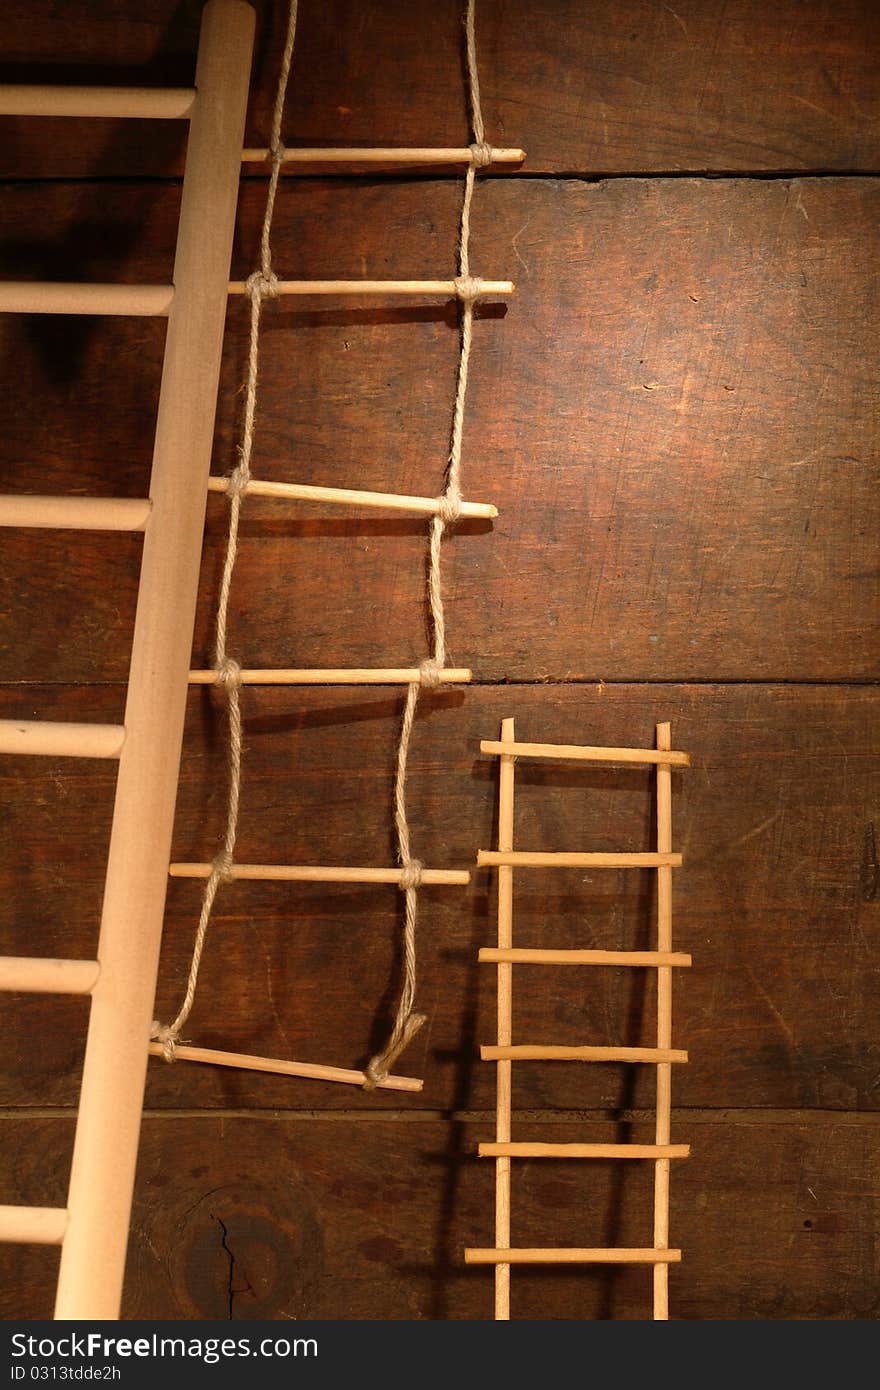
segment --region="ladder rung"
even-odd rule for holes
[[[149,499],[102,498],[26,495],[0,495],[0,526],[136,532],[145,529],[150,516],[152,504]]]
[[[689,1059],[686,1051],[668,1048],[600,1046],[512,1045],[507,1046],[487,1045],[481,1047],[481,1058],[487,1061],[518,1060],[574,1061],[637,1063],[686,1063]]]
[[[690,766],[690,755],[686,752],[629,748],[599,747],[529,743],[505,742],[485,740],[480,743],[481,752],[488,754],[529,758],[594,761],[614,763],[659,764],[678,766]]]
[[[464,1251],[466,1264],[583,1264],[588,1263],[611,1264],[640,1264],[651,1265],[677,1263],[681,1261],[681,1251],[677,1249],[617,1248],[517,1248],[509,1249],[469,1248]]]
[[[89,994],[99,977],[100,967],[98,961],[45,958],[0,957],[0,989],[12,992],[39,992],[65,994]]]
[[[0,86],[0,115],[58,117],[131,118],[178,119],[190,116],[196,94],[193,88],[100,87],[8,84]]]
[[[0,1207],[0,1241],[10,1243],[28,1243],[58,1245],[63,1242],[68,1222],[67,1209],[6,1205]]]
[[[477,857],[477,866],[504,866],[534,868],[644,868],[679,867],[682,862],[682,854],[650,852],[637,853],[517,851],[505,852],[479,850]]]
[[[278,281],[275,292],[280,296],[377,295],[455,296],[459,293],[455,280],[314,280]],[[513,295],[515,287],[512,281],[480,279],[479,297],[494,297]],[[228,289],[230,295],[243,295],[248,293],[245,281],[230,281]]]
[[[344,668],[260,669],[242,669],[240,673],[241,683],[248,685],[377,685],[414,684],[420,682],[420,671],[418,667],[404,668]],[[438,678],[440,684],[469,683],[473,677],[470,668],[449,668],[439,671]],[[215,669],[199,669],[189,671],[189,683],[193,685],[207,685],[219,683]]]
[[[488,947],[479,949],[478,960],[482,963],[512,963],[581,966],[579,965],[642,967],[688,967],[693,963],[690,954],[677,952],[606,950],[592,949],[494,948]]]
[[[0,720],[0,753],[54,756],[119,758],[125,735],[125,727],[116,725],[38,721]]]
[[[281,865],[233,864],[229,872],[229,878],[241,880],[376,884],[399,885],[405,870],[401,867],[388,868]],[[470,882],[470,873],[465,870],[435,870],[424,868],[421,873],[421,883],[425,885],[462,885]],[[215,867],[212,863],[170,863],[169,876],[176,878],[208,879]]]
[[[163,316],[168,314],[174,295],[173,286],[83,283],[0,281],[0,312],[30,314]]]
[[[304,147],[284,149],[282,159],[283,164],[315,164],[334,163],[357,164],[372,163],[414,165],[434,165],[469,164],[472,158],[472,150],[468,147],[414,147],[410,148],[390,147],[351,147],[339,148]],[[521,149],[490,147],[490,164],[515,164],[524,162],[525,154]],[[248,147],[242,151],[242,162],[251,163],[267,161],[272,153],[269,149]]]
[[[436,514],[442,509],[444,499],[435,497],[422,497],[380,492],[267,481],[250,479],[244,491],[247,495],[390,510],[429,515]],[[498,516],[497,508],[491,504],[463,501],[461,505],[461,517],[491,519]],[[210,492],[227,492],[230,478],[212,476],[207,484]]]
[[[318,1064],[275,1059],[177,1044],[175,1048],[175,1059],[275,1074],[286,1075],[362,1086],[367,1078],[363,1071]],[[390,1074],[376,1083],[378,1087],[397,1091],[420,1092],[424,1082],[420,1079]],[[162,1043],[154,1042],[149,1044],[149,1052],[156,1056],[163,1056]]]
[[[676,1159],[690,1157],[690,1145],[624,1143],[591,1143],[491,1142],[478,1144],[478,1154],[482,1157],[538,1158],[565,1159]]]

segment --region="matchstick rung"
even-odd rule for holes
[[[2,1205],[0,1209],[0,1242],[11,1243],[60,1245],[63,1241],[68,1223],[68,1211],[63,1208],[55,1208]]]
[[[367,1078],[363,1071],[330,1066],[254,1056],[177,1044],[175,1051],[176,1059],[240,1069],[363,1086]],[[421,1079],[402,1076],[390,1075],[376,1083],[377,1087],[397,1091],[420,1092],[424,1084]],[[155,1042],[149,1044],[149,1052],[155,1056],[163,1056],[163,1044]]]
[[[486,1265],[517,1264],[639,1264],[651,1265],[677,1263],[681,1261],[681,1251],[677,1249],[618,1248],[514,1248],[510,1249],[470,1248],[465,1249],[465,1263]]]
[[[25,314],[140,316],[163,316],[169,314],[174,294],[173,286],[83,283],[0,281],[0,312]]]
[[[11,992],[38,992],[79,995],[89,994],[97,981],[101,968],[98,961],[45,958],[0,957],[0,989]]]
[[[504,949],[487,947],[479,949],[478,960],[482,963],[510,963],[573,966],[668,967],[688,967],[693,963],[690,954],[677,952],[605,950],[593,949],[574,949],[512,948]]]
[[[474,154],[469,147],[414,147],[410,148],[390,147],[304,147],[283,149],[282,164],[324,164],[328,163],[361,164],[432,165],[469,164]],[[525,154],[521,149],[489,147],[489,164],[517,164],[524,162]],[[255,163],[269,160],[271,153],[270,149],[247,147],[242,152],[242,163]]]
[[[582,852],[546,852],[530,851],[504,852],[479,850],[477,857],[477,867],[503,866],[531,868],[641,868],[679,867],[683,856],[679,853],[644,852],[632,853]]]
[[[480,744],[481,752],[494,755],[513,755],[523,758],[550,759],[653,765],[690,766],[690,755],[686,752],[645,749],[543,744],[535,743],[507,743],[491,740],[483,740]]]
[[[523,1060],[607,1062],[660,1064],[665,1063],[686,1063],[688,1059],[687,1051],[669,1048],[629,1047],[623,1046],[568,1046],[523,1044],[505,1046],[485,1045],[480,1048],[482,1060],[490,1061]]]
[[[125,727],[115,725],[37,721],[0,720],[0,753],[51,756],[101,758],[119,758],[125,737]]]
[[[100,498],[35,495],[0,495],[0,526],[10,527],[110,531],[119,532],[139,532],[145,529],[151,513],[152,505],[149,499]]]
[[[189,118],[196,95],[195,88],[102,87],[7,84],[0,86],[0,116],[176,119]]]
[[[234,864],[229,871],[230,880],[278,881],[401,885],[405,870],[399,867],[385,868],[338,866],[264,865],[255,864]],[[422,885],[464,885],[470,882],[470,874],[467,870],[421,869],[421,881]],[[177,862],[169,865],[170,877],[207,879],[213,871],[213,864],[201,862]]]
[[[442,498],[423,497],[379,492],[266,481],[250,479],[243,491],[248,495],[349,506],[391,510],[415,514],[437,515],[445,504]],[[497,508],[491,504],[461,501],[459,514],[464,518],[494,519],[498,514]],[[209,491],[224,493],[228,491],[230,481],[228,477],[211,476],[208,485]]]
[[[274,292],[281,296],[376,295],[457,296],[458,288],[455,280],[314,280],[278,281]],[[515,287],[512,281],[480,279],[479,297],[500,297],[513,295]],[[229,295],[244,295],[248,293],[246,281],[230,281],[228,289]]]
[[[349,668],[241,669],[240,674],[241,684],[277,686],[300,685],[386,685],[419,683],[421,674],[418,667],[403,668]],[[443,684],[469,683],[472,679],[472,671],[468,668],[450,668],[442,669],[438,674],[438,683]],[[188,679],[191,685],[210,685],[218,683],[217,671],[213,669],[190,670]]]
[[[687,1158],[690,1154],[690,1145],[666,1145],[627,1143],[623,1144],[605,1143],[557,1143],[523,1142],[504,1143],[491,1142],[478,1144],[478,1156],[487,1157],[571,1159],[615,1159],[634,1160]]]

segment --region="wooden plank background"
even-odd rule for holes
[[[878,1071],[877,389],[868,353],[877,333],[877,8],[866,0],[777,4],[479,0],[478,36],[489,139],[527,147],[526,166],[482,179],[474,208],[474,270],[518,281],[510,304],[480,306],[465,445],[466,495],[498,503],[498,522],[459,525],[445,552],[451,655],[475,670],[474,687],[423,696],[412,749],[410,809],[415,851],[432,866],[469,866],[494,835],[497,768],[477,748],[511,714],[523,739],[644,743],[664,717],[694,766],[674,776],[676,941],[695,961],[675,978],[675,1040],[693,1059],[674,1073],[674,1140],[691,1140],[695,1156],[672,1171],[672,1234],[686,1256],[671,1278],[676,1318],[849,1318],[877,1316]],[[475,955],[494,936],[492,876],[479,871],[468,888],[423,892],[420,1003],[430,1018],[402,1068],[427,1080],[418,1098],[156,1062],[151,1068],[124,1314],[155,1317],[487,1318],[492,1273],[463,1268],[462,1245],[491,1243],[491,1167],[473,1156],[492,1129],[493,1069],[476,1058],[494,1029],[494,980]],[[265,477],[433,494],[442,486],[458,349],[454,304],[272,303],[266,310],[256,470]],[[383,1036],[396,992],[401,897],[394,889],[232,884],[221,893],[189,1035],[204,1044],[360,1066]],[[231,616],[231,649],[252,665],[411,664],[426,652],[421,521],[247,501]],[[3,120],[0,144],[0,253],[6,278],[165,281],[173,259],[182,136],[168,127]],[[0,323],[1,489],[134,496],[146,489],[165,326],[158,322],[21,318]],[[398,690],[246,690],[242,860],[392,863],[390,795],[402,694]],[[141,542],[135,537],[4,532],[0,612],[0,715],[109,720],[121,718]],[[285,138],[292,144],[466,141],[459,4],[303,0]],[[2,948],[12,954],[87,954],[94,949],[114,785],[110,766],[9,758],[0,763]],[[452,275],[461,182],[452,176],[332,175],[284,179],[276,222],[276,268],[287,277]],[[7,996],[0,1122],[3,1202],[63,1203],[86,1018],[83,1002]],[[190,81],[200,5],[158,0],[127,13],[107,0],[22,4],[0,80]],[[525,765],[518,768],[517,844],[535,848],[649,848],[653,829],[651,777],[641,770]],[[650,1242],[649,1166],[527,1163],[516,1168],[513,1233],[518,1243]],[[644,947],[651,931],[651,875],[571,873],[518,879],[514,931],[522,944]],[[520,969],[516,974],[516,1036],[544,1041],[650,1042],[654,990],[635,972]],[[628,1068],[520,1065],[514,1095],[518,1138],[644,1137],[652,1099],[648,1076]],[[206,860],[217,851],[223,818],[223,704],[208,689],[191,693],[173,854]],[[515,1317],[643,1317],[651,1310],[643,1271],[516,1272]],[[1,1248],[0,1315],[49,1315],[57,1253]],[[229,306],[214,471],[235,462],[247,326],[244,305]],[[157,1010],[174,1010],[191,945],[199,886],[171,883]],[[248,141],[263,144],[286,6],[262,4]],[[209,664],[225,503],[210,499],[194,659]],[[255,170],[243,181],[234,272],[254,266],[265,183]]]

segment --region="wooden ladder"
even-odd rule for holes
[[[671,1145],[671,1065],[688,1061],[686,1052],[672,1048],[672,968],[691,965],[691,956],[672,951],[672,870],[683,862],[672,850],[671,767],[689,765],[689,754],[672,750],[670,724],[657,724],[655,750],[516,743],[513,718],[501,725],[501,741],[482,741],[480,751],[500,757],[498,851],[479,851],[477,864],[498,869],[498,946],[479,950],[479,961],[497,964],[497,1045],[481,1047],[481,1059],[497,1062],[496,1137],[493,1143],[480,1143],[478,1153],[496,1159],[495,1247],[466,1249],[465,1263],[495,1266],[495,1319],[510,1319],[510,1270],[512,1265],[637,1264],[654,1266],[653,1318],[668,1319],[668,1265],[680,1261],[681,1251],[669,1248],[669,1161],[689,1156],[689,1145]],[[649,853],[554,853],[513,851],[514,767],[516,757],[656,765],[657,849]],[[653,1247],[646,1248],[511,1248],[511,1159],[549,1159],[651,1160],[655,1163]],[[657,1066],[655,1143],[651,1144],[566,1143],[562,1144],[511,1142],[512,1066],[514,1060],[576,1060],[592,1062],[647,1063]],[[657,949],[641,951],[513,947],[513,869],[560,868],[649,868],[657,871]],[[514,1045],[512,1041],[512,965],[607,966],[656,969],[658,981],[657,1047]]]
[[[118,759],[119,764],[99,939],[94,960],[1,959],[0,985],[3,989],[91,995],[90,1013],[67,1208],[0,1207],[0,1240],[61,1245],[55,1316],[67,1319],[113,1319],[119,1314],[166,889],[184,717],[253,41],[254,11],[240,0],[209,0],[203,15],[194,89],[0,87],[0,115],[187,118],[189,133],[172,285],[163,286],[2,283],[0,312],[168,316],[149,497],[144,499],[0,497],[0,525],[144,532],[144,543],[124,722],[121,726],[0,720],[0,753]]]

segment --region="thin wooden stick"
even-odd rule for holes
[[[363,1086],[366,1076],[363,1071],[316,1064],[268,1058],[177,1044],[175,1051],[175,1059],[248,1070]],[[390,1075],[376,1083],[379,1087],[396,1091],[417,1092],[423,1089],[423,1080],[402,1076]],[[163,1056],[163,1047],[161,1043],[150,1043],[149,1052],[155,1056]]]
[[[170,312],[174,294],[172,286],[83,283],[0,281],[0,312],[30,314],[137,316],[163,316]]]
[[[124,726],[65,722],[0,720],[0,753],[46,756],[101,758],[120,758],[126,735]]]
[[[0,989],[13,992],[38,992],[83,995],[91,992],[99,976],[100,967],[97,961],[48,958],[0,957]]]
[[[256,480],[251,478],[244,489],[248,495],[397,511],[421,515],[436,515],[443,507],[443,498],[422,497],[379,492]],[[461,517],[491,519],[498,516],[498,508],[491,504],[461,501]],[[230,478],[212,476],[209,480],[209,492],[228,492]]]
[[[164,88],[67,86],[8,84],[0,86],[0,115],[13,116],[162,119],[188,118],[191,113],[196,94],[194,88]]]
[[[688,1052],[667,1047],[659,1048],[616,1046],[565,1046],[531,1045],[497,1046],[485,1045],[480,1048],[482,1060],[527,1060],[650,1063],[687,1063]]]
[[[302,147],[284,149],[282,160],[285,165],[338,163],[351,164],[369,164],[436,165],[469,164],[474,152],[468,147],[414,147],[410,148],[392,147]],[[524,162],[525,154],[521,149],[489,147],[489,164],[518,164]],[[272,153],[269,149],[247,147],[242,152],[242,163],[266,162]]]
[[[480,948],[478,957],[479,961],[485,963],[503,962],[548,965],[579,966],[651,967],[686,967],[691,965],[692,959],[689,954],[672,952],[601,950],[595,949],[580,949],[562,950],[538,948],[520,948],[504,950],[493,948]]]
[[[654,1199],[654,1246],[664,1250],[669,1244],[669,1203],[670,1169],[668,1159],[658,1158],[655,1168]],[[671,771],[667,764],[657,767],[657,847],[659,853],[669,853],[672,842],[672,816]],[[672,873],[668,867],[657,867],[657,949],[668,952],[672,947]],[[662,967],[657,975],[657,1048],[670,1048],[672,1039],[672,972]],[[671,1128],[671,1068],[666,1064],[657,1068],[656,1087],[656,1141],[658,1145],[669,1144]],[[669,1320],[668,1267],[659,1265],[654,1270],[653,1296],[655,1320]],[[671,725],[666,721],[656,726],[657,749],[665,750],[671,747]]]
[[[150,499],[101,498],[34,495],[0,495],[0,526],[9,527],[66,529],[123,532],[137,532],[145,529],[151,513]]]
[[[63,1242],[68,1224],[68,1212],[62,1208],[54,1208],[19,1206],[0,1206],[0,1241],[10,1243],[26,1243],[59,1245]]]
[[[480,850],[477,857],[477,867],[505,865],[538,868],[656,868],[660,866],[677,867],[683,862],[681,854],[664,853],[548,852],[529,851],[506,853]]]
[[[276,292],[282,296],[328,296],[369,295],[444,296],[456,296],[458,292],[456,280],[299,280],[277,281]],[[513,281],[481,279],[480,284],[480,297],[502,297],[512,295],[515,289]],[[230,295],[243,295],[248,293],[245,281],[230,281],[228,291]]]
[[[515,1143],[479,1143],[478,1154],[482,1157],[496,1157],[503,1155],[514,1158],[589,1159],[612,1159],[639,1160],[659,1158],[676,1159],[690,1157],[690,1145],[665,1145],[629,1143],[622,1144],[606,1143],[559,1143],[519,1142]]]
[[[515,762],[512,756],[502,755],[499,768],[499,814],[498,847],[502,853],[513,849],[515,797]],[[511,1170],[509,1157],[500,1153],[496,1165],[496,1192],[495,1237],[497,1247],[507,1248],[510,1244],[511,1226]],[[510,1059],[500,1059],[497,1064],[496,1081],[496,1142],[507,1145],[511,1139],[512,1071]],[[509,1047],[512,1040],[512,965],[499,961],[497,973],[497,1040],[499,1047]],[[500,951],[511,950],[513,931],[513,869],[502,865],[498,872],[498,947]],[[495,1320],[510,1320],[510,1265],[499,1262],[495,1271]],[[501,721],[501,746],[513,744],[515,737],[515,720],[510,718]]]
[[[240,0],[210,0],[204,9],[173,275],[175,289],[167,330],[150,488],[154,511],[145,534],[125,717],[126,737],[120,761],[97,954],[102,972],[93,991],[67,1207],[71,1216],[61,1256],[56,1313],[58,1319],[94,1321],[117,1318],[119,1314],[170,853],[214,424],[254,26],[254,11]]]
[[[470,1248],[465,1250],[465,1264],[585,1264],[589,1263],[610,1264],[635,1264],[656,1265],[660,1263],[678,1263],[681,1258],[681,1251],[616,1247],[612,1248],[543,1248],[493,1249]]]
[[[384,685],[417,683],[421,677],[419,667],[404,668],[345,668],[261,669],[241,669],[240,676],[242,683],[248,685]],[[446,668],[437,673],[440,684],[470,683],[473,672],[467,668]],[[212,669],[190,670],[188,682],[192,685],[209,685],[217,683],[217,672]]]
[[[642,764],[646,765],[663,764],[686,766],[690,764],[690,755],[685,752],[642,749],[530,743],[517,743],[513,751],[516,756],[529,758]],[[486,740],[480,743],[481,753],[501,755],[503,751],[503,743]]]
[[[400,885],[404,872],[403,868],[237,864],[232,864],[228,876],[233,880],[246,880]],[[422,869],[422,885],[463,885],[470,882],[469,871]],[[179,862],[170,864],[168,872],[171,877],[207,879],[215,867],[210,863]]]

